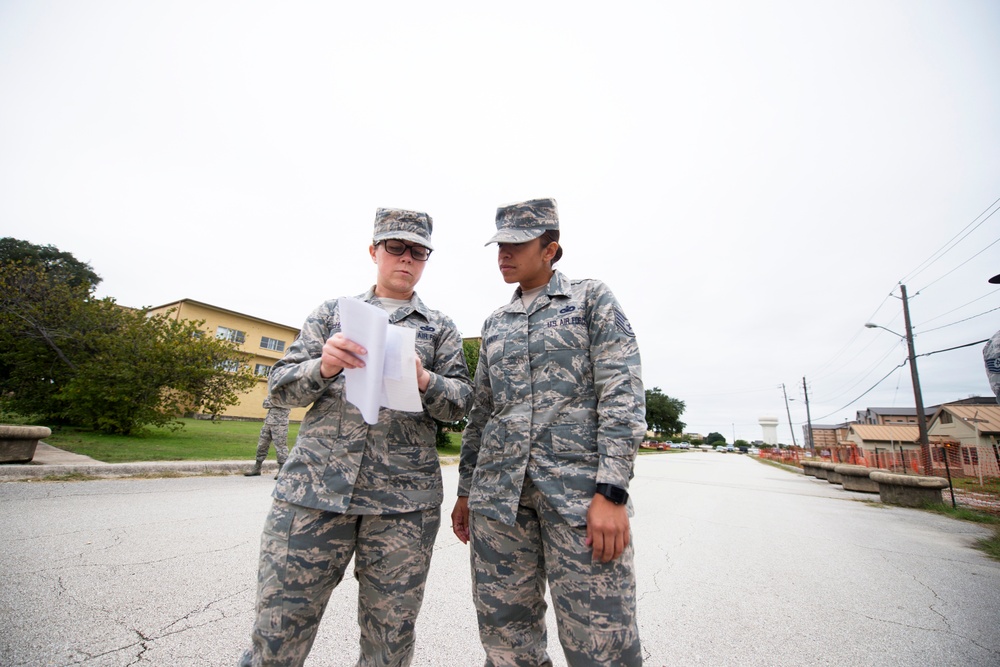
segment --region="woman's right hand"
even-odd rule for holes
[[[359,356],[367,354],[367,349],[345,337],[342,333],[338,332],[328,339],[322,348],[320,373],[323,378],[330,378],[338,374],[346,368],[363,368],[366,363]]]

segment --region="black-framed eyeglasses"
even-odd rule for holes
[[[380,242],[388,253],[397,256],[402,256],[408,248],[412,259],[416,261],[427,261],[433,250],[420,245],[411,245],[397,239],[389,239]]]

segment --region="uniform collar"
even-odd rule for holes
[[[409,301],[408,305],[403,306],[390,316],[390,322],[396,322],[405,318],[413,312],[419,313],[425,320],[430,321],[430,311],[423,303],[415,291]],[[381,301],[375,294],[375,286],[371,286],[364,294],[359,296],[358,298],[368,303],[381,307]]]
[[[543,301],[543,297],[569,296],[571,295],[570,284],[569,280],[560,272],[556,270],[545,287],[538,295],[532,304],[532,312],[537,309]],[[506,312],[526,312],[521,302],[522,292],[520,285],[515,291],[511,300],[504,309]]]

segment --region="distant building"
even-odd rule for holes
[[[921,463],[918,425],[894,425],[850,424],[846,440],[857,446],[870,467],[893,469],[900,467],[915,471],[919,470]]]
[[[945,452],[949,454],[948,460],[953,473],[974,477],[1000,477],[1000,405],[993,399],[985,403],[977,403],[968,399],[959,402],[943,404],[935,412],[928,430],[934,474],[945,474],[944,462]]]
[[[176,320],[204,320],[202,328],[207,334],[235,342],[247,356],[247,362],[259,378],[257,385],[244,395],[240,403],[225,410],[220,416],[226,418],[263,419],[266,413],[262,403],[267,394],[267,378],[272,367],[299,334],[299,329],[190,299],[183,299],[150,309],[149,313],[170,317]],[[291,411],[289,419],[300,422],[308,408],[296,408]]]
[[[819,450],[827,450],[840,444],[846,442],[851,422],[847,422],[836,425],[812,424],[813,444],[814,449]],[[803,425],[803,441],[808,447],[809,439],[809,424]]]
[[[856,424],[884,425],[917,424],[916,408],[894,407],[886,408],[876,407],[857,412]],[[936,411],[937,406],[925,408],[925,420],[929,421]]]

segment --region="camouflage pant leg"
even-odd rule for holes
[[[402,514],[363,516],[360,526],[355,561],[355,575],[359,583],[359,624],[361,632],[361,656],[357,667],[404,667],[412,662],[415,640],[415,624],[422,602],[433,548],[440,524],[440,506],[436,508]]]
[[[545,577],[551,589],[561,644],[570,667],[597,666],[629,667],[642,664],[636,616],[635,580],[633,562],[634,551],[631,544],[619,558],[607,564],[592,560],[592,551],[585,543],[587,529],[568,525],[545,501],[530,482],[526,483],[514,527],[475,513],[470,517],[475,601],[479,616],[481,640],[487,653],[487,667],[551,664],[544,652]],[[532,573],[543,578],[540,582],[526,575]]]
[[[591,547],[586,546],[586,526],[570,526],[546,501],[530,482],[521,501],[535,508],[540,520],[543,554],[561,644],[570,667],[636,667],[643,665],[636,613],[636,589],[633,540],[618,558],[608,563],[593,559]]]
[[[355,548],[357,525],[360,517],[343,515],[299,506],[278,500],[274,500],[263,530],[258,578],[257,615],[251,636],[252,644],[239,661],[240,667],[289,667],[303,665],[313,643],[323,612],[332,591],[341,581]]]
[[[477,612],[481,643],[486,653],[486,667],[552,667],[547,651],[547,635],[545,625],[545,567],[537,515],[532,509],[520,506],[513,527],[476,512],[470,513],[470,538],[474,601]]]
[[[284,424],[271,427],[271,434],[276,454],[277,461],[279,466],[283,466],[288,456],[287,440],[289,427],[287,421]]]
[[[265,423],[260,432],[256,453],[256,461],[261,463],[266,460],[270,445],[273,441],[277,459],[279,465],[283,465],[288,455],[287,442],[288,430],[288,426],[274,426]]]

